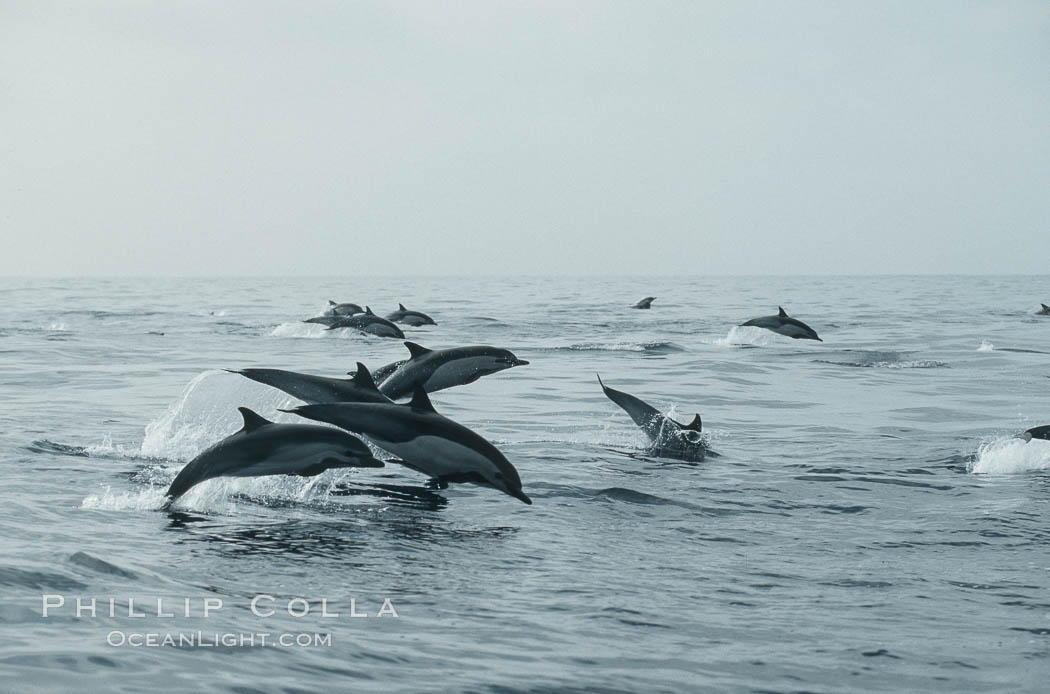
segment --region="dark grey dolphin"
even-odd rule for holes
[[[332,300],[328,300],[329,306],[325,315],[336,316],[347,316],[364,313],[364,309],[360,306],[354,303],[339,303]]]
[[[472,483],[494,488],[531,505],[531,500],[523,491],[518,472],[496,447],[475,432],[437,413],[423,388],[416,388],[411,402],[405,405],[348,403],[301,406],[288,411],[310,419],[331,423],[359,434],[379,447],[397,455],[405,466],[429,476],[442,485],[450,483]]]
[[[410,359],[394,370],[379,386],[382,393],[395,400],[409,395],[420,385],[428,392],[434,392],[455,386],[472,383],[482,377],[516,366],[527,365],[528,361],[519,359],[509,350],[487,346],[474,346],[435,350],[430,350],[412,342],[404,342],[411,355]]]
[[[1021,436],[1027,442],[1035,439],[1050,440],[1050,425],[1044,425],[1026,430]]]
[[[322,324],[328,326],[332,326],[344,317],[332,314],[327,314],[325,315],[304,320],[303,323],[313,323]]]
[[[742,324],[744,326],[765,328],[779,334],[796,339],[808,339],[822,341],[814,330],[804,323],[788,316],[782,307],[778,307],[778,316],[769,316],[752,319]]]
[[[369,449],[362,441],[338,429],[314,425],[273,423],[247,408],[240,407],[244,423],[243,428],[203,451],[182,469],[169,487],[164,509],[169,508],[174,501],[198,483],[217,477],[249,477],[288,474],[303,476],[315,476],[329,469],[355,467],[383,467],[384,463],[374,458]]]
[[[433,319],[427,315],[421,312],[406,309],[403,304],[399,304],[399,309],[386,316],[386,319],[392,322],[405,324],[416,327],[424,325],[437,325]]]
[[[650,309],[652,303],[656,297],[646,297],[636,303],[632,308],[639,309]]]
[[[656,409],[634,396],[605,386],[599,375],[598,380],[606,396],[623,409],[646,434],[652,442],[652,449],[655,454],[667,457],[673,457],[688,460],[703,460],[706,454],[718,455],[708,450],[702,436],[702,423],[700,415],[696,414],[691,422],[685,425],[667,417]]]
[[[1050,315],[1050,307],[1045,304],[1041,304],[1041,310],[1037,311],[1035,315]]]
[[[278,389],[310,404],[320,404],[338,402],[362,402],[387,403],[392,401],[378,391],[372,377],[364,366],[358,362],[358,370],[352,379],[339,379],[324,377],[277,369],[252,368],[240,370],[227,370],[233,373],[238,373],[250,379]]]
[[[410,360],[406,359],[404,360],[396,361],[378,368],[372,372],[372,376],[375,380],[376,383],[381,383],[403,365],[407,363]],[[355,372],[347,372],[352,376],[353,376]]]
[[[337,321],[329,325],[328,329],[351,328],[382,337],[392,337],[404,339],[405,335],[401,329],[393,323],[376,315],[366,305],[365,314],[339,317]]]

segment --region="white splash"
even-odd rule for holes
[[[1046,470],[1050,470],[1050,442],[1037,439],[1027,442],[1023,439],[1015,437],[1006,437],[983,442],[979,447],[975,461],[970,466],[970,472],[974,474],[1010,474]]]
[[[242,420],[237,408],[243,405],[256,410],[263,416],[276,421],[299,421],[295,416],[276,412],[280,408],[287,408],[299,403],[280,391],[257,383],[239,375],[211,369],[196,376],[186,387],[181,395],[164,414],[146,426],[140,454],[148,457],[181,460],[189,460],[211,445],[241,428]]]
[[[283,323],[275,327],[270,336],[279,337],[308,338],[321,338],[347,332],[342,330],[328,330],[326,325],[315,323],[299,322]]]
[[[729,331],[725,337],[714,340],[712,344],[723,346],[736,346],[745,345],[766,346],[772,343],[775,337],[775,333],[765,329],[752,326],[733,326]]]
[[[983,340],[977,350],[979,352],[991,352],[995,350],[995,345],[985,340]]]
[[[154,510],[160,508],[165,500],[165,488],[159,487],[152,487],[131,491],[123,491],[115,492],[108,485],[102,492],[85,497],[81,504],[81,508],[85,509],[111,511],[134,510]]]

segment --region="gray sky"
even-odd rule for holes
[[[498,273],[767,274],[885,272],[1045,273],[1050,242],[1050,2],[496,2],[88,1],[0,0],[0,274],[494,274]]]

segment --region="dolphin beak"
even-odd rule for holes
[[[511,495],[529,505],[533,503],[531,500],[521,489],[508,491]]]
[[[519,359],[515,359],[511,362],[511,366],[520,366],[527,365],[530,363],[526,360]]]

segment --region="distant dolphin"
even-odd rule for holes
[[[304,476],[315,476],[329,469],[355,467],[383,467],[384,463],[374,458],[369,449],[362,441],[342,431],[328,427],[313,425],[273,423],[244,406],[240,410],[244,421],[243,428],[203,451],[182,469],[171,484],[166,494],[168,499],[162,508],[168,509],[174,501],[200,482],[217,477],[252,477],[285,474]]]
[[[495,446],[471,430],[437,413],[424,390],[420,387],[415,390],[411,403],[405,405],[345,403],[301,406],[287,411],[310,419],[331,423],[361,435],[377,446],[398,456],[403,465],[429,476],[441,485],[452,483],[472,483],[494,488],[531,505],[531,499],[523,492],[519,473]]]
[[[399,309],[386,316],[386,319],[392,322],[406,324],[412,326],[433,325],[437,325],[433,319],[427,315],[421,312],[406,309],[404,305],[399,303]]]
[[[405,335],[401,329],[391,322],[374,314],[369,307],[365,308],[365,313],[353,316],[343,316],[329,326],[329,330],[344,328],[351,328],[382,337],[392,337],[404,339]]]
[[[636,303],[632,308],[639,309],[650,309],[652,303],[657,297],[646,297]]]
[[[1050,425],[1044,425],[1026,430],[1021,436],[1027,442],[1035,439],[1050,440]]]
[[[420,385],[428,392],[434,392],[455,386],[472,383],[484,376],[517,366],[526,365],[530,362],[518,358],[509,350],[488,346],[473,346],[431,350],[412,342],[404,342],[412,357],[393,371],[379,386],[380,391],[392,399],[398,399],[409,395]]]
[[[309,404],[320,404],[338,402],[362,402],[387,403],[391,400],[380,393],[367,369],[359,362],[358,371],[352,379],[336,379],[277,369],[252,368],[240,370],[227,370],[233,373],[237,373],[250,379],[278,389]]]
[[[354,303],[338,303],[332,300],[328,300],[329,307],[325,315],[338,316],[347,316],[364,313],[364,309],[360,306]]]
[[[769,316],[752,319],[742,324],[744,326],[764,328],[779,334],[796,339],[808,339],[822,341],[814,330],[804,323],[788,316],[782,307],[778,307],[779,313],[775,316]]]
[[[1037,311],[1035,315],[1050,315],[1050,307],[1045,304],[1041,304],[1041,310]]]
[[[668,417],[635,396],[607,387],[598,375],[599,382],[606,396],[622,408],[645,433],[653,443],[653,452],[661,456],[678,458],[688,460],[703,460],[706,454],[717,455],[712,451],[708,451],[702,435],[702,423],[700,415],[696,414],[690,424],[684,425]]]

